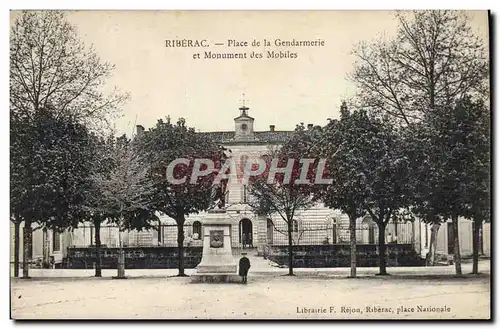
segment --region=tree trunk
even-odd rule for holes
[[[385,255],[386,251],[385,236],[385,224],[381,223],[376,223],[378,224],[379,232],[379,241],[378,245],[379,249],[379,275],[387,275],[386,268],[386,259]]]
[[[119,244],[119,248],[117,262],[117,276],[113,278],[120,279],[124,279],[126,278],[125,273],[125,257],[123,248],[121,223],[123,223],[123,215],[118,226],[119,230],[118,232]]]
[[[29,269],[31,254],[32,253],[31,246],[32,230],[30,221],[26,220],[25,225],[23,229],[23,278],[28,279],[29,277]]]
[[[472,274],[477,274],[479,273],[478,269],[479,253],[480,225],[483,223],[480,221],[473,220],[473,261]]]
[[[429,245],[429,251],[426,257],[426,265],[429,266],[433,266],[435,265],[435,261],[437,244],[437,238],[439,230],[439,229],[441,225],[440,223],[433,223],[431,227],[431,235]]]
[[[356,275],[356,268],[357,264],[356,259],[356,220],[355,216],[349,216],[349,221],[350,243],[350,256],[351,260],[350,277],[355,279]]]
[[[20,241],[20,226],[21,222],[17,219],[14,223],[14,277],[19,277],[19,261]]]
[[[98,220],[94,220],[95,232],[95,238],[96,258],[95,277],[102,277],[102,265],[101,250],[101,246],[100,229],[101,223],[99,219]]]
[[[289,271],[288,275],[291,276],[293,276],[294,275],[293,270],[293,241],[292,234],[293,226],[293,222],[292,220],[288,220],[287,225],[288,223],[288,265]]]
[[[398,221],[396,220],[393,221],[394,229],[394,233],[393,242],[396,243],[398,242]]]
[[[158,245],[163,245],[163,235],[162,224],[160,220],[159,219],[158,228]]]
[[[462,275],[461,262],[460,255],[459,234],[458,215],[453,214],[452,217],[452,221],[454,229],[453,232],[453,242],[454,260],[456,272],[457,275]]]
[[[43,237],[42,242],[43,240],[43,249],[42,264],[42,268],[50,268],[50,242],[48,233],[48,229],[44,227],[42,231],[43,233]]]
[[[178,266],[178,274],[177,276],[181,277],[186,276],[185,272],[184,271],[184,244],[183,246],[184,240],[184,223],[185,221],[184,216],[182,216],[176,220],[177,225],[178,237],[177,236],[178,250],[179,253],[178,258],[179,261]]]

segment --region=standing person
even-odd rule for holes
[[[251,268],[250,261],[246,256],[247,253],[242,253],[242,257],[239,262],[239,274],[242,278],[242,283],[247,283],[247,276],[250,266]]]

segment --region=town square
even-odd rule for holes
[[[179,11],[15,10],[10,12],[10,312],[12,320],[56,319],[223,319],[436,320],[491,320],[492,230],[492,140],[489,11],[455,10],[354,11]]]

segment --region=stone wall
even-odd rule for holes
[[[129,269],[138,268],[136,269],[174,268],[178,268],[178,252],[177,248],[171,247],[129,247],[124,249],[125,255],[125,267]],[[90,269],[95,267],[97,253],[95,248],[68,248],[68,253],[64,263],[64,267],[75,269]],[[194,268],[200,263],[202,254],[202,247],[185,247],[184,260],[185,268]],[[117,259],[119,248],[103,248],[101,252],[102,268],[107,269],[117,269]]]
[[[294,247],[294,267],[310,268],[333,267],[350,267],[350,249],[349,245],[300,245]],[[425,261],[415,252],[412,244],[387,244],[387,266],[424,266]],[[357,267],[374,267],[379,266],[378,253],[378,245],[357,245]],[[288,250],[286,246],[266,246],[264,249],[264,257],[280,265],[288,265]]]

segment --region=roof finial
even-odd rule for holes
[[[242,106],[239,108],[241,112],[241,115],[247,115],[247,111],[249,108],[245,106],[245,101],[246,103],[245,97],[245,93],[242,93]]]
[[[242,103],[242,107],[245,107],[245,101],[246,103],[245,97],[245,93],[242,93],[242,101],[241,99]]]

